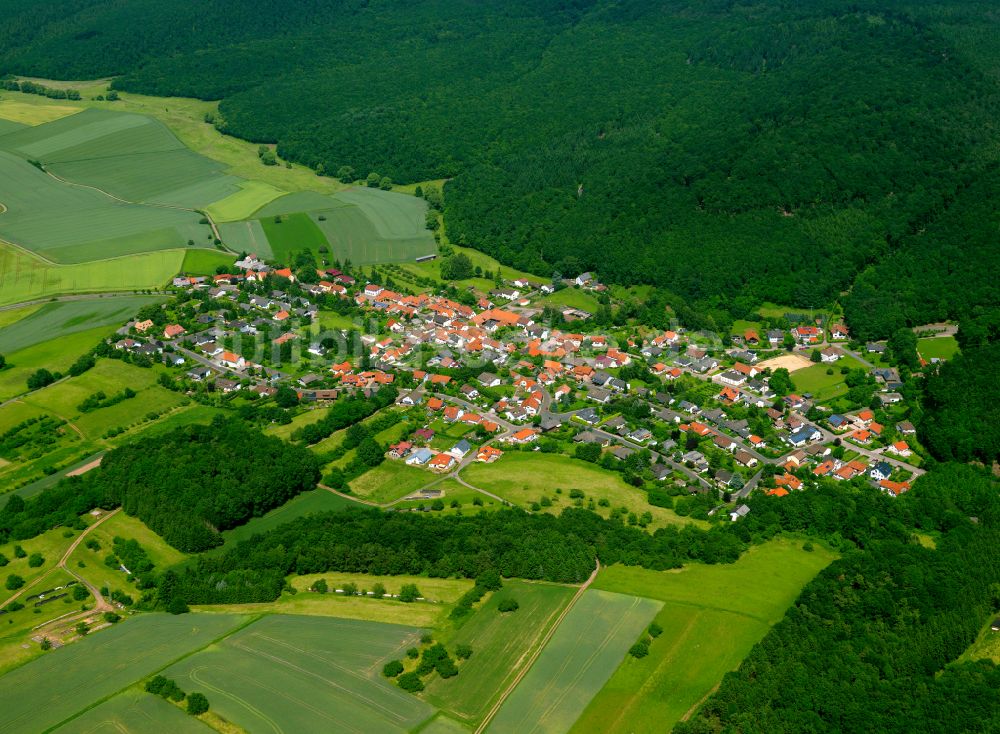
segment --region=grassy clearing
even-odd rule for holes
[[[348,721],[351,732],[407,732],[436,714],[430,706],[386,681],[380,674],[383,661],[395,657],[418,640],[418,629],[347,620],[292,616],[269,616],[168,669],[164,674],[176,680],[183,690],[204,690],[218,714],[250,731],[342,731]],[[268,665],[268,675],[261,675],[261,664]],[[198,620],[211,617],[199,614]]]
[[[134,291],[160,288],[168,284],[171,278],[182,271],[184,249],[164,250],[93,262],[64,265],[49,263],[0,241],[0,305],[5,305],[69,294]]]
[[[408,465],[401,461],[388,460],[348,483],[351,493],[366,500],[378,503],[387,503],[405,496],[434,481],[438,477],[429,471]]]
[[[567,287],[537,300],[537,305],[550,304],[558,307],[573,308],[593,313],[601,306],[595,296],[589,292],[573,287]]]
[[[705,525],[700,521],[682,517],[670,510],[649,505],[643,492],[625,483],[619,474],[573,458],[554,454],[512,452],[492,464],[473,464],[463,470],[462,475],[470,484],[498,495],[518,506],[526,507],[546,496],[552,501],[551,512],[557,513],[574,502],[569,497],[569,489],[581,489],[585,494],[584,504],[589,499],[608,499],[611,507],[595,507],[595,511],[607,518],[612,507],[623,507],[638,514],[648,511],[653,517],[652,528],[688,524]],[[562,488],[562,494],[555,494],[556,488]]]
[[[250,180],[239,183],[240,190],[219,201],[214,202],[206,208],[206,212],[215,222],[232,222],[249,218],[257,211],[272,201],[287,193],[263,181]]]
[[[36,126],[57,120],[81,112],[80,108],[66,105],[46,104],[38,104],[34,105],[12,100],[2,100],[0,104],[0,119],[7,120],[29,126]]]
[[[846,393],[848,389],[844,381],[845,375],[841,374],[841,368],[845,367],[853,369],[858,368],[865,369],[861,363],[852,357],[846,356],[832,364],[816,364],[792,373],[792,379],[797,391],[801,394],[810,393],[817,400],[823,402],[832,400]],[[832,375],[826,374],[829,369],[833,371]]]
[[[214,275],[218,266],[230,268],[236,258],[231,254],[217,250],[199,249],[190,249],[185,252],[181,270],[187,275]]]
[[[371,590],[374,584],[383,583],[388,594],[399,594],[402,586],[406,584],[415,584],[424,598],[430,602],[450,604],[456,602],[462,595],[473,587],[474,582],[469,579],[446,579],[404,575],[392,576],[384,576],[356,573],[332,572],[323,574],[313,574],[288,577],[289,584],[301,592],[306,592],[319,579],[325,579],[330,589],[343,588],[343,584],[354,583],[360,591]]]
[[[569,730],[593,696],[600,690],[622,660],[628,650],[663,605],[657,601],[591,589],[584,593],[559,626],[535,663],[500,709],[486,731],[496,734],[541,732],[559,734]]]
[[[779,539],[752,548],[734,564],[712,566],[692,564],[678,571],[660,572],[616,565],[602,570],[594,584],[595,588],[650,597],[666,602],[656,619],[665,632],[651,644],[649,656],[640,660],[626,658],[599,694],[592,700],[572,731],[628,732],[657,729],[668,730],[695,707],[719,683],[725,673],[736,668],[749,651],[784,614],[806,584],[836,556],[818,544],[813,552],[802,551],[802,541]]]
[[[78,734],[83,731],[89,734],[158,734],[169,730],[173,734],[210,734],[215,730],[196,718],[186,714],[183,709],[166,701],[162,698],[136,690],[129,690],[89,710],[55,730],[53,734]]]
[[[197,649],[230,632],[247,620],[237,615],[190,615],[176,616],[152,614],[132,619],[73,644],[56,650],[4,676],[4,686],[0,687],[0,729],[6,732],[35,733],[60,724],[92,704],[137,682],[169,662]]]
[[[158,296],[120,296],[100,299],[54,302],[45,304],[16,323],[0,329],[0,353],[16,352],[46,341],[57,339],[79,332],[106,326],[117,328],[132,317],[142,306],[166,300]]]
[[[435,676],[429,683],[425,698],[440,708],[445,709],[467,723],[478,722],[495,703],[499,696],[522,669],[527,658],[541,643],[545,635],[576,591],[574,587],[508,580],[501,591],[492,594],[468,620],[456,630],[439,635],[446,645],[469,644],[474,651],[473,656],[461,664],[459,677],[445,680]],[[515,598],[520,606],[516,613],[500,614],[497,609],[499,601],[506,598]]]
[[[957,659],[956,664],[978,660],[989,660],[996,664],[1000,664],[1000,632],[993,631],[991,627],[996,615],[991,615],[988,622],[984,626],[977,638],[969,648]]]
[[[359,506],[355,502],[325,490],[317,489],[299,495],[280,507],[269,512],[261,517],[255,518],[246,524],[223,533],[224,545],[215,551],[226,550],[241,541],[258,534],[264,533],[292,520],[323,512],[340,510],[348,507]]]
[[[958,353],[959,349],[957,340],[952,336],[924,338],[919,339],[917,348],[919,353],[925,360],[929,361],[935,358],[941,360],[947,360],[952,358]]]
[[[26,381],[28,376],[39,368],[44,367],[52,371],[65,371],[80,356],[96,345],[101,340],[114,331],[109,325],[77,333],[58,339],[52,340],[6,355],[8,368],[0,372],[0,401],[27,391]]]
[[[299,428],[315,423],[325,417],[327,411],[322,409],[312,409],[293,417],[291,423],[285,424],[272,424],[265,428],[264,432],[270,435],[275,436],[284,440],[289,440],[292,433]]]

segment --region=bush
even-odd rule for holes
[[[73,587],[71,597],[76,601],[81,601],[85,600],[89,596],[89,592],[85,586],[78,585]]]
[[[468,659],[474,653],[470,645],[464,644],[458,644],[455,648],[455,653],[456,657],[462,660]]]
[[[638,659],[644,658],[648,655],[649,649],[648,641],[642,640],[633,645],[629,650],[629,654]]]
[[[444,657],[436,663],[435,668],[438,674],[445,679],[456,676],[459,672],[453,660],[449,657]]]
[[[195,716],[206,713],[209,709],[209,703],[206,697],[201,692],[194,692],[189,695],[187,701],[187,713]]]
[[[421,595],[415,584],[404,584],[401,589],[399,596],[399,600],[403,602],[410,603],[416,601]]]
[[[327,593],[329,588],[325,579],[319,579],[312,585],[311,590],[317,593]]]
[[[498,605],[498,611],[502,613],[513,612],[519,610],[519,603],[515,600],[511,598],[507,598],[500,601]]]
[[[413,693],[419,692],[424,689],[424,685],[419,675],[413,671],[399,676],[397,682],[400,688],[406,691]]]
[[[803,551],[809,552],[813,552],[814,550],[813,544],[808,541],[804,543],[803,548],[802,546]]]
[[[104,621],[111,624],[115,624],[121,620],[121,616],[114,612],[104,612],[103,617]]]
[[[385,664],[382,671],[383,676],[387,678],[393,678],[398,676],[403,672],[404,668],[403,663],[398,660],[392,660]]]
[[[5,589],[12,591],[17,590],[23,587],[25,583],[23,578],[15,574],[12,574],[7,577],[5,584]]]
[[[663,630],[661,626],[657,622],[652,622],[648,628],[648,632],[653,639],[657,638],[662,634]]]
[[[417,647],[412,647],[407,650],[406,654],[408,658],[413,659],[417,659],[419,656],[419,651]]]
[[[28,560],[28,566],[31,568],[38,568],[44,564],[44,557],[39,553],[32,553]]]

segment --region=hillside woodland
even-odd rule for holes
[[[350,179],[374,172],[400,183],[446,178],[445,225],[451,240],[484,250],[508,264],[545,274],[595,270],[606,282],[657,284],[702,314],[723,312],[738,318],[763,299],[802,306],[822,305],[843,294],[851,325],[859,338],[887,337],[901,326],[957,317],[997,300],[988,278],[998,267],[997,213],[988,206],[999,195],[1000,44],[994,5],[984,0],[739,1],[735,0],[309,0],[208,0],[194,4],[157,0],[16,0],[0,19],[0,72],[83,79],[117,75],[113,86],[126,91],[221,100],[216,123],[222,130],[258,142],[277,142],[280,156]]]

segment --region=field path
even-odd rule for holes
[[[555,632],[560,626],[564,619],[596,578],[601,568],[601,564],[598,559],[595,569],[587,580],[581,585],[576,593],[559,615],[525,665],[508,686],[480,724],[475,730],[475,734],[482,734],[489,725],[501,707],[513,692],[517,686],[534,664]]]

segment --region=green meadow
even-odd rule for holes
[[[629,649],[660,609],[663,602],[589,588],[570,610],[527,673],[501,707],[486,731],[492,734],[561,734],[568,732],[589,702],[601,689],[619,665]]]
[[[595,588],[647,597],[664,603],[655,620],[665,631],[650,644],[648,656],[642,659],[626,658],[586,708],[572,730],[580,734],[596,731],[618,734],[651,730],[669,730],[677,721],[693,712],[728,672],[735,669],[773,624],[780,620],[806,584],[837,556],[817,543],[811,553],[802,549],[803,541],[780,539],[753,547],[734,564],[714,565],[691,564],[679,570],[660,572],[618,565],[602,569],[594,583]]]

